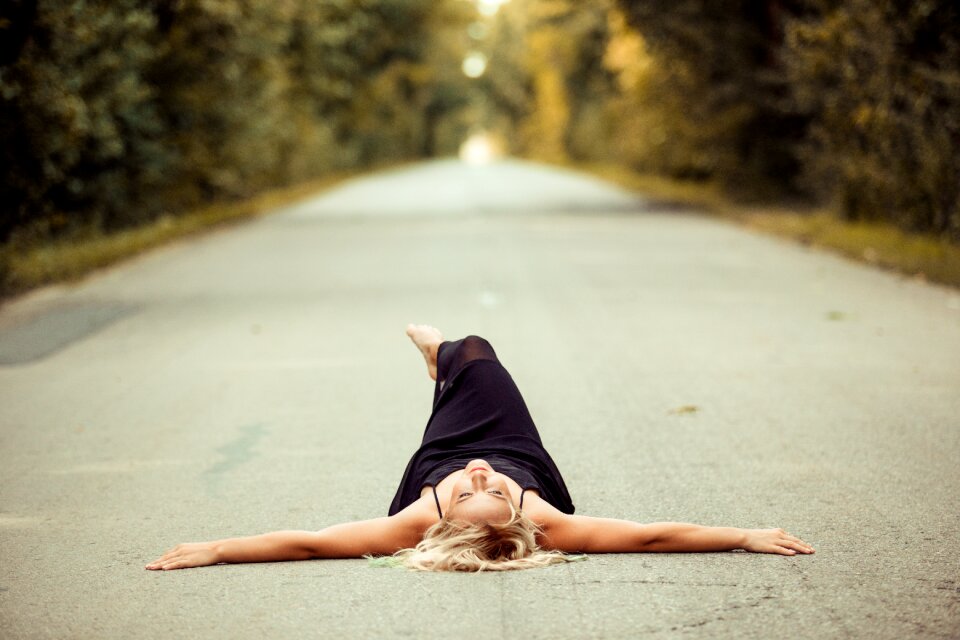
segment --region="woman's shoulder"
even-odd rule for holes
[[[437,522],[438,516],[432,495],[426,493],[397,513],[390,517],[397,522],[422,532]]]
[[[538,491],[534,490],[527,490],[524,495],[523,513],[532,520],[540,527],[545,530],[553,526],[558,522],[564,519],[566,515],[546,500],[540,496]]]

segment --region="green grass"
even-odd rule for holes
[[[69,239],[28,247],[0,246],[0,299],[11,297],[44,285],[77,280],[96,270],[116,263],[177,239],[259,216],[314,195],[353,176],[359,172],[343,172],[291,186],[267,191],[249,199],[208,205],[176,216],[166,216],[144,226],[113,233],[86,233]]]
[[[594,174],[656,200],[696,207],[758,230],[836,252],[854,259],[920,279],[960,288],[960,246],[933,236],[908,233],[890,224],[877,222],[852,222],[844,220],[826,209],[812,210],[803,207],[747,205],[731,201],[716,185],[681,181],[659,176],[639,174],[619,166],[603,164],[588,164],[571,167]]]

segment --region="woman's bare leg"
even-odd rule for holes
[[[443,336],[439,330],[429,325],[419,325],[409,324],[406,329],[406,333],[421,352],[426,362],[430,379],[437,380],[437,364],[438,350],[440,345],[443,341]]]

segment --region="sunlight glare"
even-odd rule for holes
[[[474,165],[480,165],[489,163],[499,154],[495,143],[491,136],[484,132],[472,134],[461,146],[459,152],[459,156],[461,161],[467,164]]]
[[[505,4],[508,0],[477,0],[477,10],[483,15],[488,17],[493,16],[496,14],[502,4]]]

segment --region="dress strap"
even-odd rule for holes
[[[520,503],[519,509],[522,510],[523,508],[523,501],[526,489],[522,489]]]
[[[435,500],[436,505],[439,516],[442,520],[443,514],[440,505],[435,486],[431,486]]]

